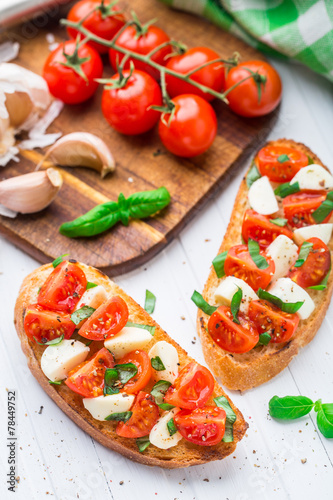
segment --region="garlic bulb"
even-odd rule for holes
[[[65,135],[61,138],[50,147],[47,152],[41,163],[48,158],[54,163],[62,166],[77,167],[89,167],[101,173],[101,178],[105,177],[110,171],[114,171],[115,167],[114,159],[107,145],[98,137],[90,133],[82,132],[76,132]]]
[[[62,185],[62,177],[58,171],[52,168],[43,171],[30,173],[10,178],[0,182],[0,203],[5,207],[13,211],[25,214],[38,212],[45,208],[53,201]]]

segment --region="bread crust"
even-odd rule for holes
[[[207,325],[209,317],[198,309],[197,322],[197,328],[206,362],[216,377],[220,378],[222,384],[232,390],[239,390],[243,391],[260,385],[268,381],[286,368],[302,347],[308,344],[315,336],[324,318],[331,299],[333,288],[333,273],[330,274],[326,291],[307,290],[315,304],[315,312],[306,320],[300,321],[297,331],[288,343],[274,344],[269,344],[243,354],[230,354],[215,344],[207,331]],[[248,207],[246,177],[244,177],[236,197],[229,224],[222,243],[218,253],[228,250],[232,246],[240,243],[241,231],[244,212]],[[314,162],[328,169],[312,151],[302,143],[298,143],[291,140],[282,139],[269,142],[265,145],[293,147],[300,150],[312,158]],[[211,266],[210,273],[203,291],[203,296],[209,303],[214,304],[213,293],[222,279],[217,278],[213,265]],[[332,259],[332,240],[329,245]]]
[[[216,382],[212,398],[221,395],[226,396],[237,416],[234,426],[234,440],[231,444],[222,442],[218,445],[211,447],[195,446],[183,439],[178,445],[168,450],[162,450],[150,445],[144,453],[139,452],[134,439],[123,438],[117,435],[115,431],[116,423],[96,421],[83,406],[82,397],[70,390],[65,384],[57,385],[51,385],[41,369],[40,362],[44,347],[30,341],[24,332],[24,319],[26,308],[31,304],[37,302],[38,291],[54,268],[49,263],[35,270],[24,279],[15,306],[14,321],[17,333],[20,339],[22,349],[27,358],[28,365],[32,373],[44,390],[67,415],[80,427],[103,445],[117,452],[130,459],[149,466],[157,466],[170,469],[202,464],[215,460],[220,460],[234,452],[237,444],[243,437],[248,426],[241,413],[223,391]],[[164,340],[175,346],[178,352],[181,366],[192,360],[182,348],[162,330],[160,326],[129,296],[103,273],[92,267],[80,264],[86,275],[87,280],[104,286],[108,294],[116,294],[122,297],[128,305],[130,321],[156,326],[155,334],[151,343],[147,347],[147,351],[157,341]],[[102,342],[94,348],[96,350],[103,346]]]

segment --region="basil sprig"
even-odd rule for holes
[[[269,219],[270,222],[278,226],[283,227],[287,224],[288,220],[284,218],[277,218],[273,219]]]
[[[47,345],[48,346],[54,346],[58,345],[62,342],[64,338],[64,334],[61,335],[61,336],[51,340],[44,342],[40,342],[34,337],[33,337],[36,343],[43,346]]]
[[[77,325],[83,320],[88,318],[92,315],[95,310],[93,307],[87,306],[83,306],[83,307],[73,312],[71,316],[71,321],[76,325]]]
[[[151,358],[151,366],[157,371],[162,371],[166,369],[160,357],[159,356],[155,356],[157,357]]]
[[[284,154],[280,155],[277,159],[277,161],[280,163],[284,163],[288,161],[290,161],[290,159],[288,155],[287,154]]]
[[[248,243],[248,250],[251,257],[257,268],[262,270],[266,269],[270,266],[265,258],[265,257],[260,254],[260,247],[257,241],[253,240],[254,239],[249,238]]]
[[[199,292],[195,291],[194,291],[192,295],[191,299],[199,309],[200,309],[206,314],[210,316],[211,315],[215,312],[217,308],[216,306],[212,306],[208,304]]]
[[[55,268],[60,264],[63,262],[63,258],[69,256],[69,253],[65,253],[67,254],[63,254],[55,259],[52,263],[52,266]]]
[[[317,224],[322,223],[330,214],[333,210],[333,191],[332,191],[327,194],[326,198],[321,204],[312,214],[313,219],[314,219]]]
[[[260,299],[266,300],[272,303],[278,307],[281,311],[292,314],[292,313],[296,313],[302,306],[304,302],[305,301],[299,301],[294,303],[284,302],[280,298],[275,296],[271,294],[265,290],[259,288],[257,295],[258,295]]]
[[[171,385],[170,381],[160,380],[153,387],[150,393],[154,398],[157,405],[161,405],[164,401],[164,397],[168,389]]]
[[[221,396],[214,398],[214,402],[218,408],[219,407],[220,407],[224,409],[226,413],[226,418],[225,433],[223,438],[222,441],[227,442],[232,442],[233,440],[233,426],[237,418],[236,414],[235,413],[231,407],[229,402],[225,396]]]
[[[228,251],[225,251],[220,254],[216,256],[212,262],[214,268],[217,276],[218,278],[222,278],[225,274],[224,268],[224,264],[227,256]]]
[[[86,290],[90,290],[89,289],[97,287],[98,285],[92,282],[87,282]]]
[[[253,161],[249,170],[246,176],[246,183],[248,188],[250,188],[253,183],[261,177],[261,175],[254,161]]]
[[[149,314],[151,314],[153,313],[155,308],[156,298],[154,294],[147,289],[146,292],[145,299],[145,303],[144,307],[145,311]]]
[[[324,279],[317,285],[312,286],[308,287],[309,289],[318,290],[322,290],[326,289],[327,285],[331,270],[331,268],[330,268]]]
[[[241,288],[237,286],[238,289],[234,294],[231,301],[231,312],[233,316],[233,322],[239,324],[240,324],[238,317],[239,310],[243,296],[243,292]]]
[[[132,415],[132,411],[127,411],[125,412],[113,413],[106,417],[105,420],[110,421],[118,421],[125,422],[130,419]]]
[[[147,325],[139,323],[127,322],[125,326],[128,327],[134,327],[144,329],[146,329],[153,337],[155,332],[156,327],[151,325]]]
[[[297,182],[291,184],[288,182],[280,185],[274,190],[275,195],[280,196],[278,197],[284,198],[289,195],[300,191],[299,183]]]
[[[169,433],[169,435],[172,436],[177,432],[177,427],[176,429],[175,423],[173,418],[172,418],[167,422],[167,426]]]
[[[104,395],[117,394],[119,393],[121,388],[132,378],[137,374],[138,370],[137,366],[132,363],[126,363],[124,364],[117,364],[112,368],[108,368],[105,370],[104,381],[104,387],[103,391]]]
[[[146,218],[165,208],[170,202],[171,199],[170,194],[164,186],[155,190],[138,192],[131,195],[127,198],[121,193],[118,198],[118,202],[112,201],[101,204],[74,220],[63,224],[59,227],[59,232],[64,235],[72,238],[93,236],[101,233],[111,228],[118,222],[122,222],[123,225],[128,226],[130,218],[137,219]]]
[[[305,242],[302,243],[298,257],[294,265],[294,267],[301,267],[305,262],[310,252],[313,247],[313,243],[305,241]]]
[[[141,453],[146,450],[146,448],[150,445],[149,436],[148,434],[147,436],[141,437],[137,439],[136,438],[136,443],[138,447],[140,453]]]

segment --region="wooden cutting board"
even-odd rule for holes
[[[110,147],[116,160],[117,170],[102,180],[97,172],[83,168],[61,169],[64,179],[64,184],[56,200],[44,211],[31,215],[20,215],[14,219],[0,217],[0,232],[15,244],[41,262],[49,262],[61,254],[70,252],[71,257],[102,269],[109,275],[117,275],[134,269],[145,262],[162,249],[173,239],[206,202],[228,184],[232,169],[241,164],[247,156],[261,144],[271,129],[277,117],[277,112],[259,119],[246,119],[236,116],[221,102],[213,102],[218,119],[218,134],[213,145],[207,153],[192,159],[180,159],[167,152],[159,140],[156,129],[140,136],[132,137],[123,136],[112,130],[104,119],[100,109],[102,87],[89,102],[80,105],[66,106],[47,132],[60,131],[64,134],[75,131],[88,131],[102,138]],[[153,189],[164,186],[171,192],[172,204],[157,216],[144,221],[136,221],[125,227],[119,224],[110,231],[93,238],[69,239],[59,234],[58,229],[63,222],[73,220],[98,204],[110,200],[116,200],[120,192],[127,196],[136,191]],[[125,10],[134,9],[143,22],[156,17],[159,25],[165,29],[172,38],[183,41],[189,46],[205,45],[215,50],[224,58],[228,58],[237,50],[243,59],[263,59],[262,55],[238,39],[195,16],[171,10],[156,0],[132,0]],[[38,20],[6,34],[10,38],[19,40],[22,46],[16,63],[40,74],[49,51],[46,34],[52,32],[58,41],[66,39],[66,31],[53,20],[43,28],[38,28],[42,23]],[[22,151],[21,160],[18,164],[13,162],[1,171],[1,177],[6,178],[32,171],[43,155],[40,151]],[[105,75],[111,74],[106,57]]]

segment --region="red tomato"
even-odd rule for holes
[[[254,72],[258,72],[266,79],[265,83],[260,84],[261,95],[259,97],[258,89],[258,85],[252,77],[237,86],[234,90],[227,94],[230,108],[236,113],[242,116],[249,117],[263,116],[274,110],[280,102],[282,93],[282,83],[279,75],[275,69],[269,64],[265,62],[256,60],[254,61],[246,61],[237,65],[236,67],[230,69],[226,77],[226,83],[225,87],[226,91],[234,85],[250,75],[249,69]]]
[[[288,275],[294,282],[304,288],[317,285],[322,281],[327,274],[331,266],[331,258],[330,251],[327,245],[321,240],[319,238],[313,237],[306,241],[313,244],[312,248],[309,253],[307,258],[301,267],[292,267]]]
[[[299,322],[299,317],[296,313],[292,314],[286,313],[282,311],[274,305],[264,300],[255,300],[250,303],[248,312],[249,318],[254,324],[260,334],[267,332],[272,337],[270,342],[275,343],[287,342],[295,332]]]
[[[311,214],[317,209],[326,198],[326,191],[300,191],[300,192],[289,195],[282,200],[283,208],[285,217],[288,219],[288,223],[293,227],[302,227],[318,223],[313,218]],[[329,221],[331,215],[328,215],[323,222],[324,223]]]
[[[74,311],[76,305],[79,301],[86,289],[87,281],[85,274],[78,264],[73,262],[64,261],[54,269],[47,279],[39,292],[37,301],[37,303],[45,308],[57,311],[64,311],[70,313]]]
[[[150,433],[150,432],[159,418],[159,409],[151,395],[144,392],[139,392],[131,409],[132,415],[128,421],[124,423],[120,421],[116,429],[116,433],[120,436],[128,438],[137,438],[145,436]]]
[[[224,350],[233,353],[244,353],[249,351],[259,342],[259,334],[252,322],[250,322],[247,316],[240,312],[238,314],[238,318],[240,324],[234,323],[230,307],[225,306],[220,306],[210,317],[208,323],[208,331],[215,343]]]
[[[182,55],[178,55],[169,59],[166,65],[166,67],[180,74],[185,74],[210,61],[221,58],[216,52],[206,47],[196,47],[188,50]],[[192,74],[189,78],[218,92],[223,92],[225,81],[225,69],[222,61],[209,65]],[[214,96],[204,92],[190,84],[166,73],[165,75],[167,90],[168,94],[172,97],[182,94],[194,94],[199,96],[208,101],[212,101]]]
[[[228,276],[234,276],[243,280],[251,286],[256,291],[260,288],[265,289],[269,284],[275,271],[275,265],[273,260],[262,250],[260,251],[260,255],[264,256],[268,264],[267,269],[259,269],[252,259],[246,245],[235,245],[228,251],[224,266],[225,274]]]
[[[45,343],[51,340],[58,338],[63,334],[65,339],[69,339],[72,335],[75,329],[75,325],[71,320],[70,315],[60,312],[49,311],[37,304],[29,306],[26,310],[24,321],[24,329],[26,334],[30,340],[35,340],[39,342]]]
[[[141,35],[139,30],[134,24],[126,28],[119,36],[117,39],[116,45],[142,55],[146,55],[156,48],[160,45],[170,40],[169,36],[161,29],[154,25],[150,25],[147,29],[146,33]],[[158,70],[145,63],[133,58],[129,58],[126,62],[124,68],[129,70],[130,64],[132,60],[136,68],[150,74],[154,78],[159,81],[160,77],[160,74]],[[151,56],[151,60],[163,66],[166,64],[167,60],[166,56],[171,53],[171,46],[167,44],[167,46],[159,50]],[[117,71],[117,62],[119,65],[125,55],[114,49],[110,49],[109,56],[111,64],[114,70]]]
[[[111,0],[105,0],[103,5],[100,0],[81,0],[73,5],[68,14],[67,19],[73,22],[77,22],[86,17],[82,24],[82,26],[94,34],[106,40],[111,40],[119,30],[125,23],[125,18],[122,14],[117,12],[119,7],[115,6],[112,6],[113,1]],[[101,53],[107,53],[109,49],[105,46],[92,41],[86,43]],[[67,26],[68,35],[73,39],[75,39],[79,36],[82,40],[83,35],[75,29]],[[110,13],[107,12],[111,5],[112,7]]]
[[[174,420],[176,428],[185,439],[197,445],[208,446],[212,446],[218,444],[223,438],[225,431],[226,413],[222,408],[211,406],[206,406],[203,408],[198,408],[190,412],[187,410],[182,410],[174,416]]]
[[[214,387],[214,378],[208,369],[193,361],[185,366],[180,372],[177,378],[172,386],[170,386],[164,397],[165,402],[181,408],[192,410],[204,406],[212,394]]]
[[[302,167],[308,165],[309,161],[307,156],[303,152],[289,147],[269,145],[260,150],[257,157],[258,168],[262,176],[267,176],[271,181],[283,183],[290,181]],[[284,160],[286,156],[288,159]]]
[[[284,226],[282,227],[270,222],[269,218],[256,212],[251,209],[249,209],[245,212],[242,227],[242,236],[246,244],[250,238],[258,242],[262,248],[266,248],[281,234],[293,239],[293,234],[291,230]]]
[[[80,329],[78,333],[84,337],[93,340],[104,340],[114,336],[122,330],[128,321],[128,308],[126,303],[120,296],[113,296],[99,307],[86,321]]]
[[[131,135],[140,134],[148,131],[156,124],[161,114],[149,107],[153,105],[162,106],[162,96],[160,88],[156,81],[148,74],[135,69],[123,88],[105,89],[102,96],[102,111],[104,116],[111,126],[119,132],[124,134]],[[130,70],[126,70],[122,73],[126,79],[130,75]],[[120,75],[116,74],[111,80],[118,79]]]
[[[104,347],[95,354],[95,355],[88,360],[80,364],[68,373],[68,377],[65,381],[66,385],[73,391],[86,398],[93,398],[103,395],[105,369],[114,367],[114,360],[112,354]]]
[[[44,66],[43,72],[43,76],[47,83],[50,91],[54,97],[58,98],[67,104],[77,104],[85,101],[91,97],[97,89],[99,84],[94,80],[102,77],[103,69],[102,61],[97,51],[87,45],[83,45],[78,49],[78,58],[90,58],[80,66],[88,81],[86,80],[71,68],[65,66],[61,63],[66,63],[66,59],[62,52],[72,56],[76,48],[76,43],[73,39],[59,44],[57,48],[49,54]]]
[[[192,157],[204,153],[212,144],[217,132],[217,121],[215,113],[210,104],[198,96],[187,94],[175,97],[172,101],[175,105],[175,111],[171,119],[169,114],[162,113],[159,124],[159,134],[162,141],[166,148],[175,155],[183,157]]]
[[[117,365],[129,363],[133,363],[138,369],[137,374],[126,383],[122,390],[128,394],[133,394],[137,393],[142,389],[149,383],[152,373],[151,363],[148,355],[146,351],[140,350],[136,350],[131,352],[124,356],[121,360],[117,362]]]

